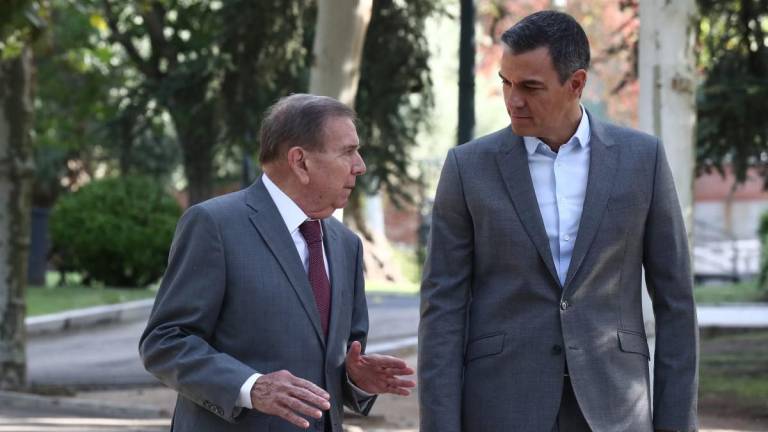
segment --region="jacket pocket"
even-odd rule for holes
[[[650,357],[649,348],[645,336],[639,333],[625,330],[618,330],[618,334],[619,344],[621,351],[629,353],[634,353],[642,355],[649,359]]]
[[[468,344],[465,357],[465,364],[476,359],[501,353],[504,345],[505,333],[499,332],[500,333],[487,334],[473,340]]]

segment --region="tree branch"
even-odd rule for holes
[[[154,1],[142,16],[146,25],[152,48],[152,56],[150,60],[155,68],[159,69],[159,61],[164,58],[167,60],[169,70],[175,69],[177,62],[177,53],[171,44],[169,44],[164,35],[166,10],[160,2]]]
[[[118,19],[112,8],[109,0],[103,0],[102,3],[104,7],[105,15],[108,25],[111,31],[110,40],[120,44],[126,51],[129,57],[136,65],[139,70],[147,77],[153,79],[160,79],[162,75],[157,65],[154,65],[142,58],[129,36],[119,31],[118,24]]]

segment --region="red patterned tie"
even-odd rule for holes
[[[323,256],[321,226],[319,220],[308,220],[301,224],[299,228],[300,232],[306,241],[308,246],[309,255],[308,276],[314,295],[319,313],[324,334],[327,336],[328,330],[331,292],[329,280],[325,268]]]

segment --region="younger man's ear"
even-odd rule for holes
[[[579,69],[570,76],[569,83],[570,88],[577,96],[581,97],[584,89],[586,85],[587,77],[587,72],[583,69]]]

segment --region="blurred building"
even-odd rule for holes
[[[764,189],[764,181],[755,170],[749,171],[747,181],[737,186],[730,167],[726,167],[724,176],[717,172],[706,173],[696,179],[694,185],[694,272],[698,280],[715,279],[739,280],[753,278],[759,272],[760,250],[760,242],[758,230],[762,215],[768,210],[768,193]]]

